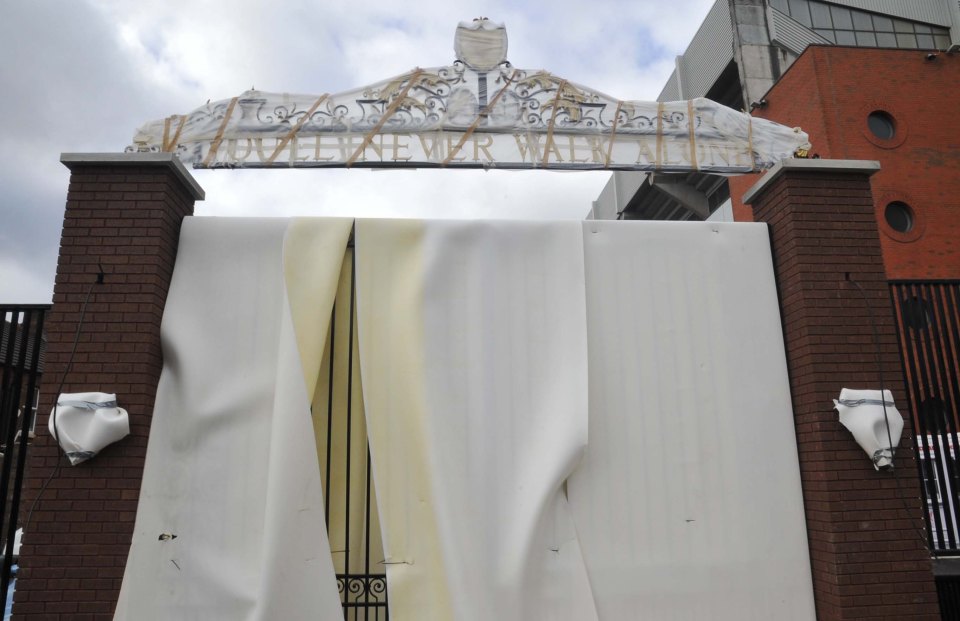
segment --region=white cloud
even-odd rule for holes
[[[36,272],[28,269],[28,264],[15,258],[0,258],[0,304],[49,304],[52,298],[53,288],[53,281],[44,279]]]

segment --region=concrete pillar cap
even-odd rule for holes
[[[194,200],[204,200],[205,192],[179,159],[173,153],[165,152],[150,152],[148,153],[62,153],[59,161],[72,171],[83,167],[100,166],[109,166],[113,167],[134,166],[145,167],[154,166],[167,167],[181,181]]]
[[[744,194],[742,200],[743,204],[751,204],[764,190],[767,186],[786,172],[790,171],[811,172],[820,172],[832,174],[842,173],[861,174],[869,176],[880,170],[880,162],[873,160],[839,160],[817,159],[798,159],[792,158],[782,160],[766,172],[763,177]]]

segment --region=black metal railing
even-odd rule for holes
[[[15,560],[15,538],[18,527],[19,507],[28,446],[34,424],[45,350],[44,321],[49,305],[0,305],[0,461],[0,545],[3,551],[3,561],[0,573],[0,610],[4,609]]]
[[[330,324],[319,385],[313,403],[313,414],[325,496],[325,516],[345,621],[384,621],[388,620],[386,579],[375,494],[373,489],[370,455],[363,408],[355,314],[355,268],[352,249],[348,249]]]
[[[939,555],[960,555],[960,465],[957,460],[960,449],[960,346],[960,281],[896,281],[890,283],[906,383],[912,413],[918,461],[924,496],[926,502],[929,545]]]

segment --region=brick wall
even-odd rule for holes
[[[770,224],[782,311],[817,609],[820,621],[847,619],[939,619],[936,590],[926,543],[916,464],[910,440],[909,410],[874,210],[868,169],[856,169],[864,162],[829,168],[844,163],[808,160],[772,171],[751,199],[755,219]],[[869,459],[839,422],[831,400],[839,396],[841,388],[879,388],[872,323],[878,331],[885,387],[893,392],[897,407],[908,421],[896,455],[894,473],[875,472]],[[873,311],[872,316],[858,291],[846,279],[847,274],[863,287]]]
[[[194,200],[204,195],[171,154],[135,154],[127,155],[63,156],[71,172],[52,309],[47,319],[47,355],[36,437],[29,457],[22,505],[22,521],[58,463],[64,464],[43,493],[24,529],[14,607],[14,619],[110,619],[117,599],[133,529],[156,388],[162,366],[159,327],[175,258],[181,220],[193,211]],[[63,387],[63,392],[90,391],[115,392],[130,418],[131,436],[107,448],[90,462],[71,468],[45,429],[57,388],[66,370],[86,292],[91,291],[72,366]],[[104,269],[104,284],[95,285],[100,263]]]
[[[831,47],[809,47],[766,95],[768,107],[754,111],[754,115],[804,129],[810,136],[814,153],[825,159],[879,160],[882,168],[873,178],[873,203],[888,279],[939,279],[960,278],[960,118],[956,103],[960,98],[960,54],[939,54],[934,61],[926,61],[926,51]],[[914,229],[905,235],[889,228],[883,214],[887,204],[893,201],[907,202],[915,213]],[[876,140],[867,127],[867,117],[874,109],[888,112],[896,123],[894,140]],[[760,176],[752,175],[730,180],[735,219],[748,222],[753,216],[739,198]]]

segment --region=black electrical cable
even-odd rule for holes
[[[91,283],[86,292],[82,305],[72,346],[65,369],[61,376],[55,395],[55,401],[51,417],[51,423],[53,427],[53,435],[58,446],[59,434],[57,428],[57,414],[60,396],[67,377],[71,370],[85,316],[86,308],[95,285],[102,284],[104,280],[104,274],[101,266],[95,282]],[[23,526],[23,531],[26,532],[31,521],[33,513],[40,499],[54,478],[58,477],[66,453],[58,450],[57,462],[55,468],[45,481],[31,505]]]
[[[857,289],[861,296],[870,316],[870,321],[875,349],[875,354],[881,394],[881,399],[888,442],[891,452],[891,475],[894,480],[901,503],[908,516],[909,521],[927,551],[933,558],[937,558],[936,551],[930,548],[926,534],[916,526],[910,516],[912,510],[906,502],[900,479],[897,475],[897,470],[893,466],[893,457],[895,453],[895,446],[892,440],[888,415],[882,364],[882,356],[874,311],[870,304],[863,288],[857,281],[853,280],[849,272],[845,274],[845,279]]]

